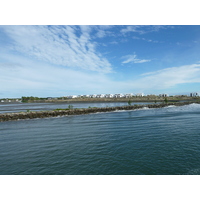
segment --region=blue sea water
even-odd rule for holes
[[[82,115],[40,119],[0,122],[0,174],[21,174],[62,175],[165,175],[175,175],[200,174],[200,104],[192,104],[190,105],[178,107],[172,106],[156,109],[141,109],[130,111],[125,111],[101,113]]]

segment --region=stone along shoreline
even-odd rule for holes
[[[7,121],[25,119],[44,118],[61,116],[74,115],[78,115],[95,113],[102,112],[109,112],[121,110],[133,110],[145,108],[161,108],[169,106],[181,106],[188,105],[193,103],[197,103],[199,104],[200,102],[179,102],[175,103],[171,103],[155,104],[135,105],[124,106],[114,107],[106,107],[100,108],[96,107],[94,108],[68,109],[58,109],[50,111],[38,111],[34,112],[32,111],[13,113],[4,113],[0,114],[0,122]]]

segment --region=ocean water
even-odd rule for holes
[[[172,106],[156,109],[142,109],[131,111],[125,111],[101,113],[82,115],[40,119],[0,122],[0,174],[13,175],[26,174],[31,175],[117,175],[200,175],[200,104],[192,104],[190,105],[178,107]]]

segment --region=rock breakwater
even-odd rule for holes
[[[125,106],[115,107],[107,107],[99,108],[97,107],[93,108],[89,108],[83,109],[85,108],[79,109],[66,109],[47,111],[40,111],[34,112],[28,111],[30,112],[11,113],[6,113],[0,114],[0,122],[14,120],[26,119],[43,118],[53,117],[69,115],[78,115],[94,113],[101,112],[109,112],[121,110],[133,110],[145,108],[160,108],[173,105],[175,106],[179,106],[188,105],[192,103],[200,103],[200,102],[177,102],[179,103],[156,104],[136,105]]]

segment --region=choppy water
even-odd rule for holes
[[[0,122],[0,174],[96,174],[117,174],[140,175],[145,175],[149,174],[156,175],[200,174],[200,104],[191,104],[191,105],[179,107],[169,107],[157,109],[145,109],[130,111],[125,111],[73,116],[69,116],[54,118]]]

